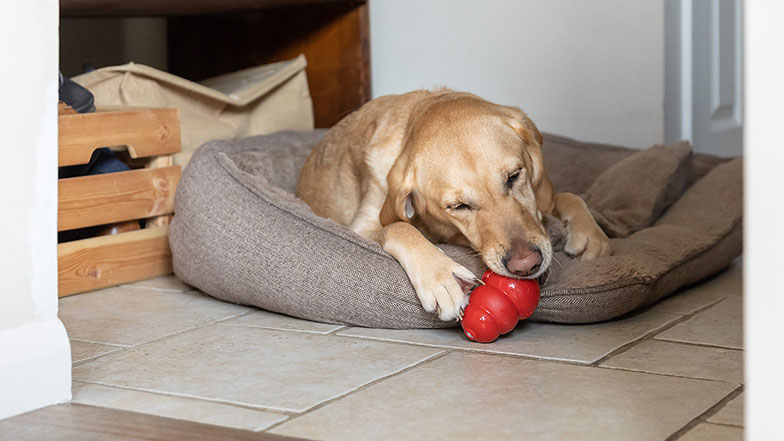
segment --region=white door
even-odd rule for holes
[[[742,154],[743,123],[742,36],[742,0],[669,0],[665,10],[666,54],[665,139],[669,142],[685,139],[692,142],[695,151],[730,156]]]

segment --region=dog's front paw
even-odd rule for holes
[[[608,256],[612,254],[612,248],[609,239],[601,229],[595,224],[584,228],[575,228],[569,232],[567,242],[564,248],[565,253],[572,257],[576,257],[580,260],[589,260],[600,257]]]
[[[446,321],[462,318],[463,311],[468,303],[468,295],[473,287],[482,282],[471,272],[445,255],[436,256],[426,264],[416,269],[413,274],[409,272],[409,277],[420,301],[427,312],[436,312],[441,320]]]

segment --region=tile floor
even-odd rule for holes
[[[581,326],[523,323],[514,332],[486,346],[468,341],[459,330],[391,330],[352,328],[310,322],[213,300],[170,276],[61,299],[59,312],[71,338],[73,358],[73,402],[242,429],[321,440],[483,440],[742,440],[743,432],[742,262],[738,259],[726,272],[635,315],[617,321]]]

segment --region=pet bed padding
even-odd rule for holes
[[[176,276],[216,298],[315,321],[358,326],[390,328],[432,328],[457,326],[455,322],[443,322],[423,309],[401,266],[375,242],[363,239],[346,228],[314,214],[309,207],[293,195],[302,163],[324,131],[285,132],[233,141],[211,141],[199,148],[183,173],[176,194],[174,215],[169,234]],[[691,154],[683,144],[643,151],[578,142],[546,133],[543,151],[550,176],[557,189],[584,195],[596,215],[621,229],[612,242],[614,255],[586,262],[572,259],[559,250],[542,290],[541,302],[531,320],[582,324],[614,318],[656,301],[687,284],[694,283],[726,267],[741,252],[742,189],[741,160]],[[449,255],[479,275],[485,269],[481,261],[459,246],[442,246]],[[548,217],[548,226],[556,251],[563,248],[564,228],[559,221]],[[632,193],[648,195],[626,212],[621,205]],[[645,182],[636,179],[645,170]]]

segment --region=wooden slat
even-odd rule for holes
[[[173,157],[170,155],[163,155],[149,159],[145,165],[148,168],[159,168],[172,166],[173,162]],[[161,215],[149,218],[146,221],[146,227],[157,227],[166,226],[170,224],[172,216],[169,214],[165,215]]]
[[[58,244],[58,253],[59,296],[61,297],[171,273],[172,269],[171,253],[168,242],[168,226],[158,228],[150,228],[113,235],[97,237]]]
[[[75,114],[77,113],[76,110],[71,107],[65,103],[59,100],[58,105],[58,115]]]
[[[58,231],[64,231],[73,229],[169,214],[173,213],[174,195],[181,172],[180,166],[162,167],[64,179],[59,180]]]
[[[58,118],[59,128],[59,166],[85,164],[89,162],[92,152],[97,148],[120,145],[126,145],[132,158],[145,157],[162,154],[179,153],[181,144],[179,110],[175,108],[151,108],[133,110],[66,115],[62,115]]]

